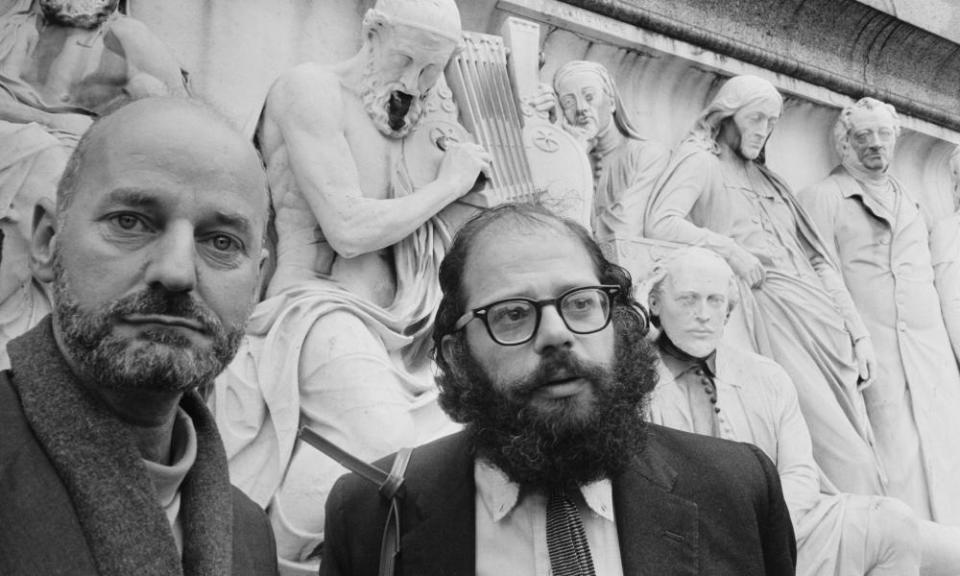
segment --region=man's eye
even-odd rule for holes
[[[224,234],[218,234],[211,237],[209,240],[210,245],[216,250],[222,252],[233,252],[242,249],[242,245],[239,241],[232,237]]]
[[[507,305],[509,306],[498,307],[492,311],[491,318],[494,322],[515,322],[522,321],[530,315],[530,310],[528,306],[522,305]]]
[[[147,226],[146,222],[139,216],[129,213],[121,213],[110,216],[109,220],[119,228],[124,231],[132,231],[139,228],[146,228]]]

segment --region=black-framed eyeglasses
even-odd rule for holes
[[[620,292],[620,287],[615,285],[600,285],[574,288],[552,299],[535,300],[527,298],[511,298],[495,302],[470,310],[460,317],[455,324],[454,331],[458,331],[465,327],[474,317],[482,320],[490,337],[497,343],[504,346],[510,346],[524,344],[532,339],[538,330],[544,306],[553,305],[567,328],[572,332],[578,334],[590,334],[604,329],[610,323],[613,297]]]

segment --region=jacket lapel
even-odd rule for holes
[[[180,404],[192,418],[197,432],[198,445],[197,460],[182,485],[180,517],[184,533],[184,548],[182,558],[145,466],[128,429],[77,382],[54,341],[50,316],[38,326],[8,345],[14,383],[20,395],[26,419],[65,486],[100,575],[200,575],[229,574],[232,555],[232,496],[227,474],[225,453],[211,416],[195,392],[187,393]]]
[[[464,576],[475,574],[475,518],[476,514],[473,460],[466,434],[461,431],[432,456],[432,460],[416,466],[417,476],[407,476],[407,492],[415,497],[404,509],[407,519],[401,519],[407,526],[401,539],[401,557],[402,573],[406,576]]]
[[[651,432],[645,451],[635,458],[628,470],[613,480],[613,494],[624,575],[661,576],[665,574],[680,576],[697,574],[699,546],[698,511],[696,504],[672,493],[678,474],[661,456],[655,438]]]

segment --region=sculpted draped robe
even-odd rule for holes
[[[741,284],[741,306],[748,342],[741,342],[782,365],[798,389],[800,405],[812,435],[815,459],[832,483],[842,491],[863,494],[884,494],[885,475],[873,450],[873,434],[866,417],[852,341],[867,334],[821,239],[783,181],[763,166],[753,162],[755,169],[749,185],[742,183],[719,158],[714,143],[694,134],[679,144],[648,205],[645,220],[645,234],[654,239],[703,246],[723,254],[731,239],[760,259],[767,278],[757,290]]]
[[[921,515],[946,524],[960,524],[960,455],[952,441],[960,435],[960,373],[945,323],[943,313],[957,314],[954,310],[943,310],[937,290],[928,230],[917,203],[896,179],[890,178],[893,194],[887,206],[865,190],[843,166],[836,168],[827,179],[802,192],[799,197],[837,259],[845,281],[871,335],[877,354],[880,373],[876,383],[865,393],[867,409],[875,429],[881,456],[885,459],[891,480],[891,495],[903,499]]]

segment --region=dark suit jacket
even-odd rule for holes
[[[695,435],[651,425],[647,448],[633,459],[626,473],[612,479],[614,503],[624,574],[658,576],[683,575],[778,576],[794,574],[796,551],[793,531],[774,464],[755,446]],[[463,575],[475,573],[475,493],[473,461],[463,432],[414,449],[406,474],[406,493],[401,506],[401,549],[397,569],[404,576]],[[320,574],[362,576],[377,575],[379,548],[387,510],[374,485],[352,474],[339,479],[327,500],[325,538]],[[392,457],[377,464],[388,471]]]
[[[21,396],[5,372],[0,374],[0,575],[9,576],[100,575],[90,541],[91,535],[85,530],[78,512],[77,504],[26,416]],[[237,576],[263,576],[277,573],[276,549],[271,527],[263,510],[238,490],[224,483],[231,493],[223,498],[225,506],[232,507],[232,575]],[[15,378],[29,380],[29,368],[38,367],[59,378],[65,369],[49,334],[49,320],[10,347],[14,368],[22,366]],[[77,430],[85,425],[90,416],[79,404],[64,406],[65,413],[59,423],[68,430]],[[100,486],[105,509],[116,496],[109,482],[133,485],[133,476],[145,473],[130,469],[131,478],[109,478]],[[124,510],[134,518],[134,529],[130,530],[122,522],[130,518],[119,518],[114,526],[116,530],[137,533],[136,528],[146,524],[147,510]],[[33,365],[24,367],[23,342],[28,342],[31,353],[37,356]],[[158,542],[145,538],[139,540],[140,552],[150,554]],[[166,521],[158,505],[150,513]],[[86,444],[69,448],[80,451],[90,448]],[[226,475],[225,458],[222,472]]]

